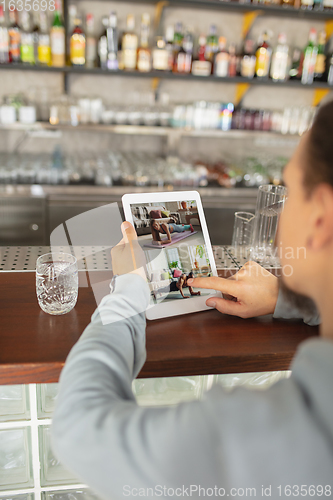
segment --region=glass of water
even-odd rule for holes
[[[251,248],[253,231],[255,216],[254,214],[247,212],[236,212],[235,214],[233,234],[232,241],[232,249],[236,257],[241,258],[247,258]]]
[[[53,252],[41,256],[37,259],[36,266],[36,290],[39,305],[44,312],[54,315],[61,315],[70,312],[74,307],[77,301],[78,293],[78,269],[77,260],[73,255],[60,252]]]
[[[279,219],[282,212],[287,195],[287,191],[286,187],[279,185],[263,185],[259,187],[256,207],[251,254],[251,258],[257,261],[262,265],[279,266],[279,262],[278,249],[275,241]]]

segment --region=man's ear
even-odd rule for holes
[[[324,247],[333,243],[333,188],[328,184],[321,183],[315,188],[311,197],[312,199],[312,212],[310,221],[312,237],[311,238],[311,246],[312,250],[316,251],[320,250]]]

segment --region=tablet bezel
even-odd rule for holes
[[[131,209],[131,205],[136,204],[163,202],[169,202],[189,200],[195,200],[197,205],[201,228],[204,239],[204,242],[209,259],[213,276],[218,276],[214,257],[209,235],[202,205],[200,194],[196,191],[173,191],[171,192],[141,193],[123,195],[122,200],[123,209],[124,209],[125,220],[134,225]],[[209,296],[203,296],[191,297],[191,300],[175,300],[151,305],[147,308],[146,313],[147,319],[151,320],[191,313],[206,310],[213,309],[205,304]],[[210,295],[210,297],[221,297],[221,293],[214,290]]]

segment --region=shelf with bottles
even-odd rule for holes
[[[115,186],[174,189],[187,188],[217,187],[230,188],[257,187],[262,184],[270,183],[281,184],[283,166],[287,163],[288,158],[265,153],[256,153],[252,154],[248,151],[247,156],[240,158],[223,158],[213,161],[202,158],[190,161],[174,155],[164,156],[137,151],[131,151],[124,153],[109,151],[110,152],[93,153],[86,151],[74,154],[64,154],[58,145],[52,154],[16,154],[15,157],[4,153],[0,153],[0,185],[25,185],[100,186],[104,187]]]
[[[2,6],[0,4],[0,69],[18,69],[44,71],[58,71],[65,74],[65,87],[68,82],[67,75],[71,73],[169,79],[211,81],[237,84],[246,83],[253,85],[282,85],[295,87],[314,84],[319,88],[328,88],[327,84],[333,84],[333,56],[325,50],[327,46],[325,37],[320,33],[318,43],[315,31],[311,30],[308,44],[304,48],[291,51],[284,33],[280,33],[277,46],[271,47],[268,33],[263,33],[256,47],[254,41],[247,37],[237,51],[235,44],[228,44],[224,36],[218,37],[217,27],[212,24],[208,35],[202,34],[197,39],[191,31],[184,28],[181,22],[168,26],[164,37],[156,37],[156,44],[152,46],[150,32],[150,15],[146,13],[142,14],[140,39],[135,28],[135,18],[131,13],[127,17],[127,28],[120,37],[117,28],[117,14],[113,11],[102,19],[103,30],[101,36],[97,39],[94,34],[94,17],[92,13],[87,13],[84,27],[76,5],[70,5],[68,9],[68,33],[66,33],[62,19],[59,1],[57,0],[55,13],[50,30],[45,12],[40,14],[40,26],[33,29],[29,12],[23,11],[20,22],[16,10],[9,12],[11,25],[7,28]],[[313,0],[302,0],[309,3]]]
[[[324,0],[304,0],[303,2],[300,0],[258,0],[260,1],[242,0],[168,0],[169,7],[185,7],[201,9],[224,10],[243,13],[260,10],[265,14],[283,17],[294,17],[305,18],[315,20],[324,20],[333,18],[333,2],[330,0],[325,0],[325,9],[323,4]],[[157,4],[159,0],[140,0],[140,3]],[[120,0],[124,2],[133,3],[133,0]]]

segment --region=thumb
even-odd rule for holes
[[[206,301],[206,305],[210,306],[211,307],[215,307],[215,309],[224,314],[227,314],[231,315],[240,316],[242,307],[240,303],[234,301],[228,300],[221,298],[213,297],[215,298],[211,298]]]
[[[135,240],[137,239],[137,235],[135,230],[133,226],[130,222],[126,221],[122,223],[121,228],[121,229],[125,243],[127,243],[130,241]]]

